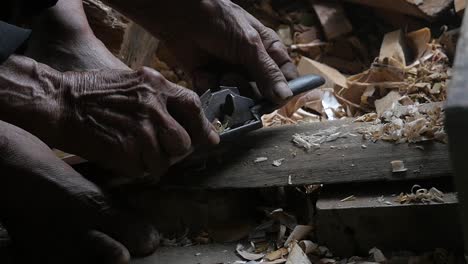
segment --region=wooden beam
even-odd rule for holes
[[[450,153],[454,170],[456,186],[461,204],[462,222],[464,226],[465,252],[468,252],[468,170],[468,164],[467,160],[468,152],[468,141],[467,137],[468,133],[468,59],[468,20],[465,16],[458,44],[454,66],[454,73],[448,91],[446,114],[446,125],[448,133],[450,148]]]
[[[350,120],[318,123],[263,129],[252,133],[232,143],[208,151],[209,157],[193,159],[191,164],[202,164],[205,160],[206,167],[184,165],[173,169],[165,180],[166,184],[200,188],[247,188],[294,185],[302,185],[320,183],[326,184],[356,182],[377,181],[394,181],[410,179],[416,179],[446,176],[450,174],[448,148],[445,144],[433,142],[425,144],[425,151],[404,143],[397,145],[392,143],[379,141],[375,143],[365,140],[356,132],[356,128],[370,125],[363,123],[354,123]],[[334,141],[322,144],[320,149],[308,152],[295,146],[291,141],[293,134],[298,133],[317,132],[332,127],[338,127],[338,131],[354,134]],[[390,162],[394,160],[403,160],[409,171],[403,173],[392,173]],[[273,160],[284,159],[282,165],[278,167],[272,165]],[[258,157],[268,157],[267,161],[259,163],[253,161]],[[366,143],[366,148],[361,147]]]
[[[370,195],[356,195],[356,199],[348,202],[341,202],[340,199],[347,197],[348,193],[344,193],[338,198],[328,197],[319,199],[317,203],[317,242],[322,245],[327,245],[334,255],[341,256],[366,255],[371,248],[376,247],[387,252],[404,249],[409,249],[420,252],[424,252],[442,246],[449,249],[458,248],[463,245],[460,222],[458,218],[458,205],[455,193],[446,193],[444,197],[445,203],[413,204],[401,204],[394,202],[395,198],[390,194],[382,193]],[[378,201],[379,197],[390,204],[386,204]],[[425,222],[421,219],[431,219]]]
[[[399,13],[401,13],[430,20],[433,20],[453,6],[454,0],[424,0],[420,1],[408,0],[346,0],[346,1],[358,4],[363,5],[390,10]],[[414,2],[422,2],[421,4],[417,4]]]

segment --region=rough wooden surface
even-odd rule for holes
[[[347,1],[363,5],[390,10],[394,11],[398,13],[402,13],[431,20],[435,19],[439,16],[445,11],[452,7],[454,0],[423,0],[421,4],[417,5],[412,2],[417,2],[413,0],[345,0]]]
[[[394,202],[396,198],[389,194],[384,195],[383,199],[392,203],[391,205],[378,202],[380,194],[370,195],[362,195],[356,194],[356,200],[348,202],[341,202],[339,198],[320,198],[317,203],[317,237],[318,243],[328,246],[335,255],[341,256],[366,255],[369,250],[374,247],[387,251],[407,249],[415,251],[425,251],[440,247],[448,249],[457,249],[463,245],[460,226],[456,193],[447,193],[444,198],[446,202],[442,204],[437,203],[404,205]],[[349,194],[342,194],[343,198]]]
[[[173,169],[165,180],[167,184],[206,188],[248,188],[274,186],[297,185],[320,183],[339,183],[373,181],[392,181],[446,176],[450,174],[448,151],[448,146],[435,142],[424,145],[425,151],[406,144],[397,145],[380,141],[375,143],[365,140],[355,131],[357,127],[367,125],[363,123],[353,123],[348,120],[283,127],[259,130],[239,139],[231,145],[208,151],[211,157],[205,158],[206,167],[196,166],[182,166]],[[293,134],[298,133],[317,132],[335,126],[341,131],[349,132],[355,135],[339,139],[333,142],[324,143],[319,150],[307,152],[295,146],[291,141]],[[408,170],[404,173],[392,174],[390,162],[394,160],[403,160]],[[271,162],[278,159],[285,159],[280,167],[273,166]],[[257,157],[267,157],[268,161],[260,163],[253,163]],[[366,144],[367,148],[362,148],[362,144]]]
[[[227,263],[232,263],[241,259],[235,254],[236,244],[210,244],[208,245],[203,245],[188,247],[164,247],[159,249],[153,254],[145,258],[132,260],[130,264],[204,264]]]
[[[465,17],[462,28],[460,38],[458,42],[453,76],[448,93],[446,113],[446,126],[448,131],[450,150],[455,177],[456,186],[459,193],[459,197],[461,204],[461,212],[464,225],[465,242],[465,251],[468,252],[468,176],[468,164],[467,160],[468,150],[468,77],[468,19]]]

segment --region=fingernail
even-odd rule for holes
[[[280,82],[276,84],[273,90],[274,94],[280,99],[282,100],[286,100],[292,97],[293,95],[293,94],[287,83],[283,82]]]
[[[215,145],[219,144],[220,140],[219,134],[216,131],[212,130],[211,129],[210,135],[209,133],[208,139],[211,144]]]

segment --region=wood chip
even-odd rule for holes
[[[269,261],[273,261],[282,258],[289,253],[287,248],[281,248],[277,250],[269,253],[263,258],[267,259]]]
[[[282,159],[274,160],[272,163],[272,165],[276,167],[277,167],[281,166],[284,160],[285,160],[284,158],[280,158]]]
[[[379,117],[386,111],[392,108],[394,104],[398,102],[398,100],[402,97],[398,91],[392,91],[382,98],[375,101],[375,105],[377,113]]]
[[[238,244],[236,250],[239,255],[244,259],[249,260],[258,260],[264,257],[266,255],[264,254],[258,254],[247,251],[242,244]]]
[[[317,252],[319,245],[311,241],[307,240],[303,240],[299,242],[299,245],[306,254],[310,254],[316,252]]]
[[[428,43],[429,44],[432,38],[430,29],[426,27],[419,30],[408,33],[406,36],[408,43],[408,47],[410,47],[413,53],[415,61],[421,58],[429,47]]]
[[[312,264],[306,254],[302,251],[301,247],[297,244],[295,244],[292,249],[288,257],[286,264]]]
[[[302,239],[314,229],[313,226],[305,225],[297,225],[291,233],[285,243],[286,248],[291,243],[295,241],[298,241]]]
[[[268,160],[268,158],[266,157],[257,157],[254,161],[254,163],[260,163]]]
[[[407,171],[407,167],[406,169],[404,163],[402,160],[393,160],[395,161],[391,161],[392,171],[394,173],[402,172],[406,172]]]
[[[369,255],[371,255],[375,262],[382,263],[387,261],[387,259],[380,249],[379,249],[375,247],[369,251]]]
[[[339,201],[343,202],[347,202],[356,200],[356,197],[354,195],[350,195],[352,196],[349,196]]]
[[[298,65],[298,70],[301,75],[313,74],[317,74],[325,78],[326,82],[323,87],[328,88],[334,88],[336,85],[343,88],[347,88],[347,80],[345,76],[335,69],[331,67],[303,56],[300,61]]]
[[[407,48],[406,46],[405,37],[401,30],[397,30],[386,34],[384,37],[381,47],[379,56],[381,59],[388,58],[393,58],[404,66],[406,66],[406,52]]]

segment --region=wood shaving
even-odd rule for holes
[[[434,187],[428,190],[420,187],[421,186],[415,185],[412,189],[411,193],[408,194],[402,193],[397,197],[396,202],[398,202],[402,204],[423,203],[429,203],[434,202],[439,203],[443,203],[445,202],[443,198],[444,197],[444,193],[436,188]]]
[[[274,160],[272,163],[272,165],[276,167],[280,167],[285,159],[284,158],[280,158],[282,159]]]
[[[266,157],[257,157],[254,161],[254,163],[260,163],[268,160],[268,158]]]
[[[352,196],[349,196],[339,201],[343,202],[347,202],[356,200],[356,197],[354,195],[350,195]]]
[[[284,245],[284,246],[288,247],[291,243],[296,242],[301,240],[311,232],[314,228],[313,226],[305,225],[297,225],[291,233]]]
[[[245,249],[243,245],[242,244],[238,244],[236,248],[236,252],[244,259],[249,260],[257,260],[262,259],[265,255],[266,254],[261,254],[253,253],[254,248]]]
[[[334,126],[327,129],[314,133],[308,133],[294,134],[292,137],[292,142],[297,146],[306,150],[306,151],[315,150],[320,148],[321,144],[338,140],[340,138],[347,138],[349,133],[339,131],[339,127]]]
[[[371,255],[371,256],[375,262],[380,263],[382,263],[387,261],[387,259],[381,250],[375,247],[369,251],[369,255]]]
[[[391,161],[392,171],[394,173],[402,172],[406,172],[407,170],[407,168],[405,168],[404,162],[400,160],[393,160],[395,161]]]

